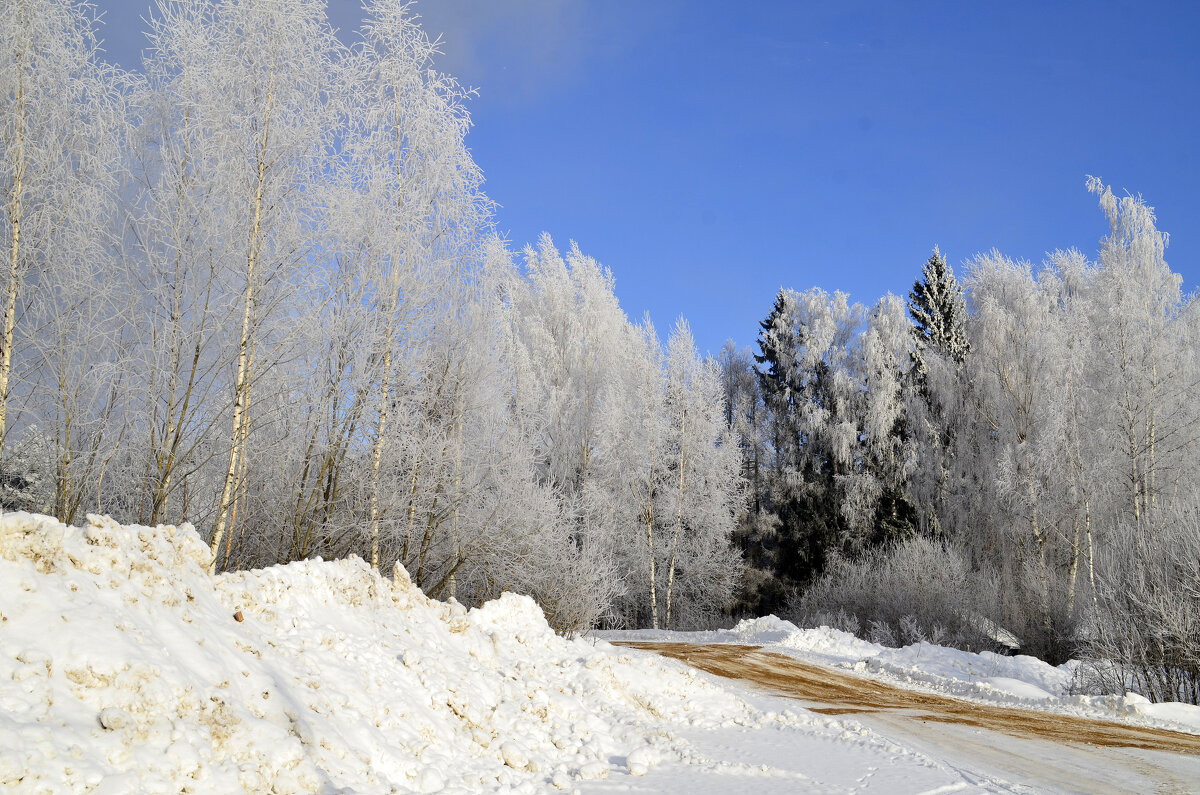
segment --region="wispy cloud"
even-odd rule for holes
[[[586,36],[585,4],[571,0],[419,0],[414,7],[428,35],[442,38],[439,68],[458,77],[462,83],[479,89],[488,101],[519,104],[540,98],[545,93],[568,83],[588,54],[590,36]]]

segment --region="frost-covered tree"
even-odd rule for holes
[[[736,512],[740,464],[734,443],[721,439],[725,412],[717,370],[700,360],[688,335],[681,335],[665,357],[648,323],[639,328],[628,322],[613,296],[611,274],[573,247],[564,259],[545,236],[537,249],[526,249],[526,277],[511,284],[512,335],[519,372],[511,400],[534,450],[539,482],[556,494],[581,554],[600,565],[604,549],[627,591],[613,606],[613,624],[665,623],[668,615],[683,615],[690,624],[704,621],[728,603],[732,588],[729,537]],[[695,507],[705,500],[707,515]]]
[[[22,0],[5,4],[0,11],[0,177],[4,199],[0,208],[0,250],[4,253],[3,307],[0,319],[0,446],[11,428],[10,403],[41,390],[42,405],[57,405],[59,479],[73,477],[73,463],[62,470],[63,457],[77,452],[77,438],[64,431],[62,411],[73,413],[84,436],[105,432],[97,426],[87,430],[96,397],[71,392],[72,385],[55,382],[55,377],[75,379],[88,350],[70,349],[83,341],[78,324],[45,328],[64,313],[76,310],[83,316],[114,313],[88,297],[87,285],[100,286],[104,280],[99,271],[108,258],[125,118],[122,106],[123,77],[101,60],[94,26],[85,6],[65,0]],[[26,355],[17,351],[24,339],[36,345]],[[32,307],[39,317],[23,317]]]
[[[863,402],[862,441],[864,449],[861,476],[869,482],[860,493],[858,524],[871,523],[870,545],[890,544],[900,540],[912,533],[918,523],[912,495],[912,478],[920,451],[911,428],[914,419],[910,416],[912,372],[914,368],[913,344],[901,299],[889,294],[875,304],[869,313],[859,344]]]
[[[785,583],[778,577],[780,542],[778,517],[769,510],[767,499],[771,430],[771,414],[764,402],[751,348],[738,349],[728,340],[719,355],[727,426],[741,450],[742,475],[747,485],[747,501],[734,534],[734,542],[742,552],[745,569],[735,612],[766,614],[780,609],[786,594]]]
[[[573,246],[564,260],[548,236],[543,236],[537,249],[525,249],[525,266],[530,288],[514,295],[519,334],[537,368],[524,396],[540,405],[542,477],[556,488],[569,505],[569,512],[577,516],[581,544],[591,531],[604,532],[604,524],[594,521],[609,510],[606,500],[616,492],[609,484],[595,482],[594,455],[597,449],[603,407],[610,391],[619,388],[614,376],[621,371],[618,347],[611,342],[626,337],[629,324],[614,297],[611,274]]]
[[[514,560],[501,553],[495,556],[495,566],[511,572],[504,580],[489,575],[484,593],[494,595],[507,582],[527,582],[532,590],[546,596],[538,601],[555,606],[547,611],[555,625],[576,630],[626,612],[616,601],[630,599],[645,577],[639,575],[646,563],[645,555],[630,550],[644,530],[637,515],[640,500],[630,492],[607,513],[605,522],[586,538],[580,531],[577,499],[549,476],[549,419],[543,400],[548,396],[541,363],[535,357],[535,340],[540,328],[528,314],[544,306],[530,293],[537,288],[517,271],[508,254],[498,242],[491,243],[487,257],[489,280],[498,305],[495,344],[501,353],[504,377],[496,380],[491,406],[500,411],[510,448],[491,446],[499,460],[520,467],[496,488],[497,506],[509,518],[508,526],[530,528],[516,535],[520,559]],[[594,459],[596,480],[613,484],[618,473],[632,476],[622,484],[632,485],[634,471],[620,468],[629,459],[608,454],[632,452],[623,439],[612,445],[607,415],[633,410],[629,403],[599,407],[597,444],[600,449]],[[607,341],[616,347],[637,337],[630,334]],[[522,508],[533,503],[534,511]]]
[[[803,386],[795,376],[803,340],[799,335],[805,329],[794,327],[792,291],[780,289],[770,313],[761,323],[758,341],[759,352],[754,357],[759,387],[767,417],[766,423],[767,452],[762,486],[756,499],[760,513],[764,513],[774,521],[759,522],[767,527],[778,526],[781,535],[774,565],[779,574],[791,581],[802,577],[797,561],[797,527],[801,520],[801,505],[797,480],[801,464],[801,446],[804,441],[799,428],[799,403],[803,398]]]
[[[353,93],[355,102],[352,115],[351,168],[377,207],[381,241],[373,301],[383,323],[378,353],[379,373],[371,464],[371,507],[369,513],[372,565],[379,565],[378,530],[381,463],[393,399],[393,360],[401,335],[415,340],[430,323],[430,313],[445,313],[441,293],[463,278],[462,254],[470,249],[488,222],[489,208],[479,188],[482,178],[464,143],[470,123],[463,102],[467,93],[451,78],[432,69],[435,45],[416,23],[406,2],[377,0],[366,5],[367,16]]]
[[[779,546],[772,565],[791,583],[805,583],[822,570],[826,556],[836,550],[850,554],[906,536],[916,523],[909,488],[916,450],[909,428],[914,341],[900,300],[889,295],[870,310],[848,302],[846,294],[812,290],[802,293],[782,289],[768,318],[762,322],[757,359],[763,406],[770,419],[756,436],[769,450],[766,482],[758,488],[758,504],[765,507],[753,524],[762,529],[756,534]],[[758,443],[743,442],[743,449],[757,449]]]
[[[923,267],[921,278],[915,282],[908,295],[908,310],[913,322],[913,333],[917,341],[917,349],[914,355],[918,372],[925,372],[924,353],[930,348],[960,364],[970,349],[964,330],[966,311],[962,290],[957,284],[952,270],[936,245],[932,254]]]
[[[339,45],[325,17],[323,5],[315,0],[283,0],[269,5],[220,0],[184,3],[163,0],[151,20],[152,68],[177,115],[174,126],[189,138],[187,149],[209,194],[219,225],[203,243],[215,247],[222,276],[238,296],[236,332],[232,335],[229,361],[232,371],[226,464],[214,510],[212,541],[214,561],[240,494],[254,422],[254,386],[260,375],[278,359],[287,331],[273,331],[273,322],[281,315],[312,248],[312,203],[306,186],[324,170],[335,125],[328,97]]]
[[[134,405],[142,432],[128,440],[125,478],[130,486],[128,517],[142,523],[210,519],[212,498],[198,481],[206,476],[228,403],[222,400],[230,363],[228,329],[237,325],[237,297],[230,287],[222,240],[226,223],[224,194],[216,189],[205,160],[206,144],[177,59],[166,49],[144,60],[144,77],[133,90],[129,106],[136,120],[127,153],[130,169],[120,266],[136,297],[139,333],[134,376],[138,398]],[[179,7],[163,7],[170,14],[151,26],[150,43],[163,39],[163,48],[184,47],[184,42],[175,43],[166,25],[203,25],[203,17],[191,17]]]
[[[913,324],[911,328],[915,346],[912,356],[913,364],[910,374],[909,420],[906,431],[921,450],[916,465],[925,471],[915,478],[914,501],[920,505],[918,523],[933,535],[939,535],[950,521],[947,504],[953,441],[953,429],[948,418],[958,395],[958,371],[971,348],[965,329],[966,309],[962,288],[957,284],[952,270],[937,246],[924,266],[920,277],[909,292],[907,308]]]
[[[656,331],[648,316],[638,328],[629,330],[630,345],[624,367],[625,387],[610,394],[601,419],[602,432],[597,463],[605,479],[617,486],[621,506],[612,518],[619,528],[616,543],[621,568],[625,574],[626,595],[619,612],[648,622],[652,628],[659,628],[661,614],[659,589],[665,545],[663,536],[668,522],[666,496],[671,486],[670,424],[667,413],[663,353]]]
[[[1110,233],[1101,243],[1092,295],[1096,386],[1101,394],[1106,446],[1112,450],[1113,475],[1120,479],[1120,491],[1115,509],[1137,521],[1158,507],[1167,508],[1180,496],[1190,491],[1191,450],[1200,431],[1195,392],[1197,383],[1192,302],[1182,295],[1182,278],[1170,270],[1164,258],[1169,237],[1156,229],[1153,209],[1139,198],[1128,196],[1118,200],[1098,178],[1088,178],[1088,189],[1099,196],[1100,206],[1110,226]]]
[[[741,573],[740,559],[731,544],[736,515],[740,512],[744,497],[740,468],[740,452],[725,427],[719,371],[714,360],[699,358],[687,322],[680,319],[668,340],[665,367],[665,411],[669,428],[667,436],[671,476],[666,495],[673,510],[665,593],[664,627],[672,627],[672,600],[676,592],[676,572],[685,570],[688,576],[680,579],[680,586],[691,586],[685,605],[695,616],[716,610],[728,602]]]

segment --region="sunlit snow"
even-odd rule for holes
[[[552,633],[532,599],[508,594],[475,610],[427,599],[398,567],[392,580],[381,577],[360,560],[300,562],[251,572],[207,575],[208,550],[191,526],[140,528],[93,516],[83,528],[65,526],[48,517],[10,512],[0,520],[0,788],[13,792],[349,792],[603,791],[635,785],[643,791],[848,791],[886,769],[889,791],[923,791],[964,782],[959,773],[854,723],[790,708],[783,700],[735,692],[678,663],[618,649],[595,639],[565,639]]]

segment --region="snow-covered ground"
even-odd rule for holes
[[[127,527],[97,516],[76,529],[39,515],[0,515],[0,792],[226,793],[555,792],[877,792],[1023,791],[848,718],[820,715],[650,654],[624,650],[592,637],[570,640],[555,636],[532,600],[510,594],[474,610],[427,599],[399,568],[392,579],[381,577],[360,560],[310,561],[251,572],[207,575],[208,551],[192,527]],[[802,645],[796,627],[766,618],[704,639],[762,643],[843,663],[876,660],[877,671],[934,671],[927,663],[937,657],[942,678],[984,682],[941,652],[908,652],[921,666],[846,637],[815,630]],[[986,676],[1017,681],[1051,694],[1063,684],[1052,675],[999,667]]]
[[[5,792],[322,793],[536,791],[850,791],[886,771],[887,791],[916,792],[964,784],[962,775],[853,723],[794,709],[782,700],[736,693],[684,665],[589,639],[566,640],[552,633],[535,603],[509,594],[476,610],[428,600],[398,568],[393,579],[382,578],[360,560],[304,562],[257,571],[208,576],[208,551],[192,527],[127,527],[93,516],[83,528],[66,527],[42,515],[0,515],[0,790]]]
[[[672,632],[649,630],[596,633],[609,640],[749,644],[799,659],[862,673],[895,685],[990,704],[1025,708],[1200,734],[1200,707],[1178,703],[1153,704],[1140,695],[1078,695],[1079,662],[1075,661],[1056,667],[1028,655],[1002,656],[989,652],[971,653],[925,643],[894,649],[875,644],[829,627],[802,628],[773,616],[744,620],[732,629],[706,632]]]

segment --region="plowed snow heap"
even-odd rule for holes
[[[661,761],[708,765],[671,734],[670,726],[757,725],[765,718],[745,703],[675,664],[621,654],[607,644],[555,636],[533,600],[510,594],[474,610],[427,599],[398,565],[389,581],[359,559],[301,562],[255,571],[208,576],[209,552],[192,526],[137,527],[90,515],[84,528],[65,526],[48,517],[17,513],[0,516],[0,788],[5,791],[184,792],[392,792],[512,788],[522,792],[571,787],[573,781],[617,773],[637,775]]]

